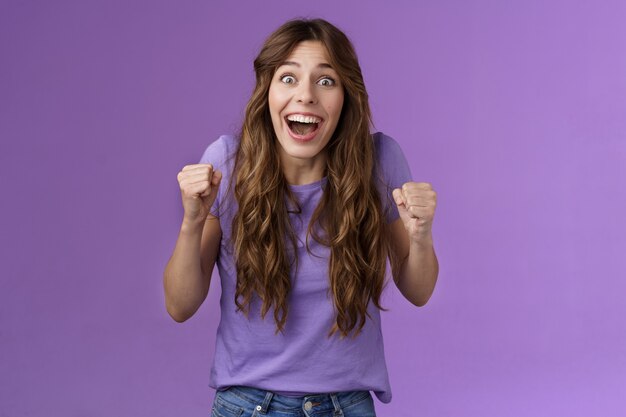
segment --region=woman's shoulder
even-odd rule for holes
[[[396,140],[382,132],[377,132],[372,134],[376,155],[376,162],[375,175],[377,179],[377,185],[383,200],[383,205],[385,216],[387,223],[391,223],[397,219],[399,215],[396,209],[392,193],[395,188],[399,188],[403,184],[411,179],[411,172],[404,154],[400,146]]]
[[[376,160],[379,174],[385,183],[391,184],[395,187],[411,179],[411,171],[404,153],[401,147],[397,141],[391,137],[381,132],[372,133],[376,151]]]
[[[396,140],[390,136],[380,131],[378,132],[372,133],[372,136],[378,160],[381,164],[391,163],[400,159],[404,160],[404,154],[400,146]]]
[[[219,166],[225,165],[229,163],[233,160],[237,150],[239,142],[238,136],[225,134],[220,136],[206,147],[203,153],[199,163],[210,163]]]

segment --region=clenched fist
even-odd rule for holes
[[[185,219],[192,221],[205,221],[215,200],[222,176],[220,170],[214,170],[212,164],[194,164],[192,165],[186,165],[178,174],[177,178],[180,186]]]
[[[424,240],[432,239],[432,226],[436,204],[437,194],[432,188],[431,184],[423,182],[407,182],[400,188],[393,189],[393,197],[397,205],[398,211],[406,229],[410,240],[413,242],[418,242]]]

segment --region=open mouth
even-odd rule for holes
[[[318,129],[319,123],[304,123],[292,121],[288,121],[288,125],[290,130],[296,134],[302,136],[307,135],[314,131]]]
[[[286,123],[291,134],[298,139],[310,139],[314,137],[323,121],[322,119],[318,117],[295,115],[290,115],[285,117]]]

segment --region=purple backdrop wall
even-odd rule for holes
[[[236,131],[253,82],[251,62],[265,37],[284,20],[298,16],[323,16],[345,30],[356,44],[371,98],[376,127],[396,138],[406,152],[416,181],[430,181],[440,195],[434,230],[441,270],[435,294],[425,308],[414,308],[390,285],[384,301],[392,310],[383,315],[387,358],[395,398],[388,406],[376,402],[379,416],[470,417],[479,416],[626,416],[626,302],[626,225],[626,24],[626,3],[619,1],[462,1],[378,3],[321,1],[312,2],[78,1],[3,1],[0,5],[0,180],[2,184],[0,314],[0,416],[207,416],[213,395],[207,384],[217,319],[219,287],[216,283],[196,316],[181,325],[170,319],[164,308],[161,274],[175,242],[182,214],[176,174],[185,164],[197,162],[206,145],[220,134]]]

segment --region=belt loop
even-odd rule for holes
[[[330,396],[333,403],[334,409],[334,414],[335,416],[339,416],[343,415],[343,413],[340,406],[339,401],[336,394],[335,393],[331,393]]]
[[[266,414],[270,403],[273,397],[273,392],[267,391],[263,402],[262,405],[256,407],[257,411],[261,412],[262,414]]]

